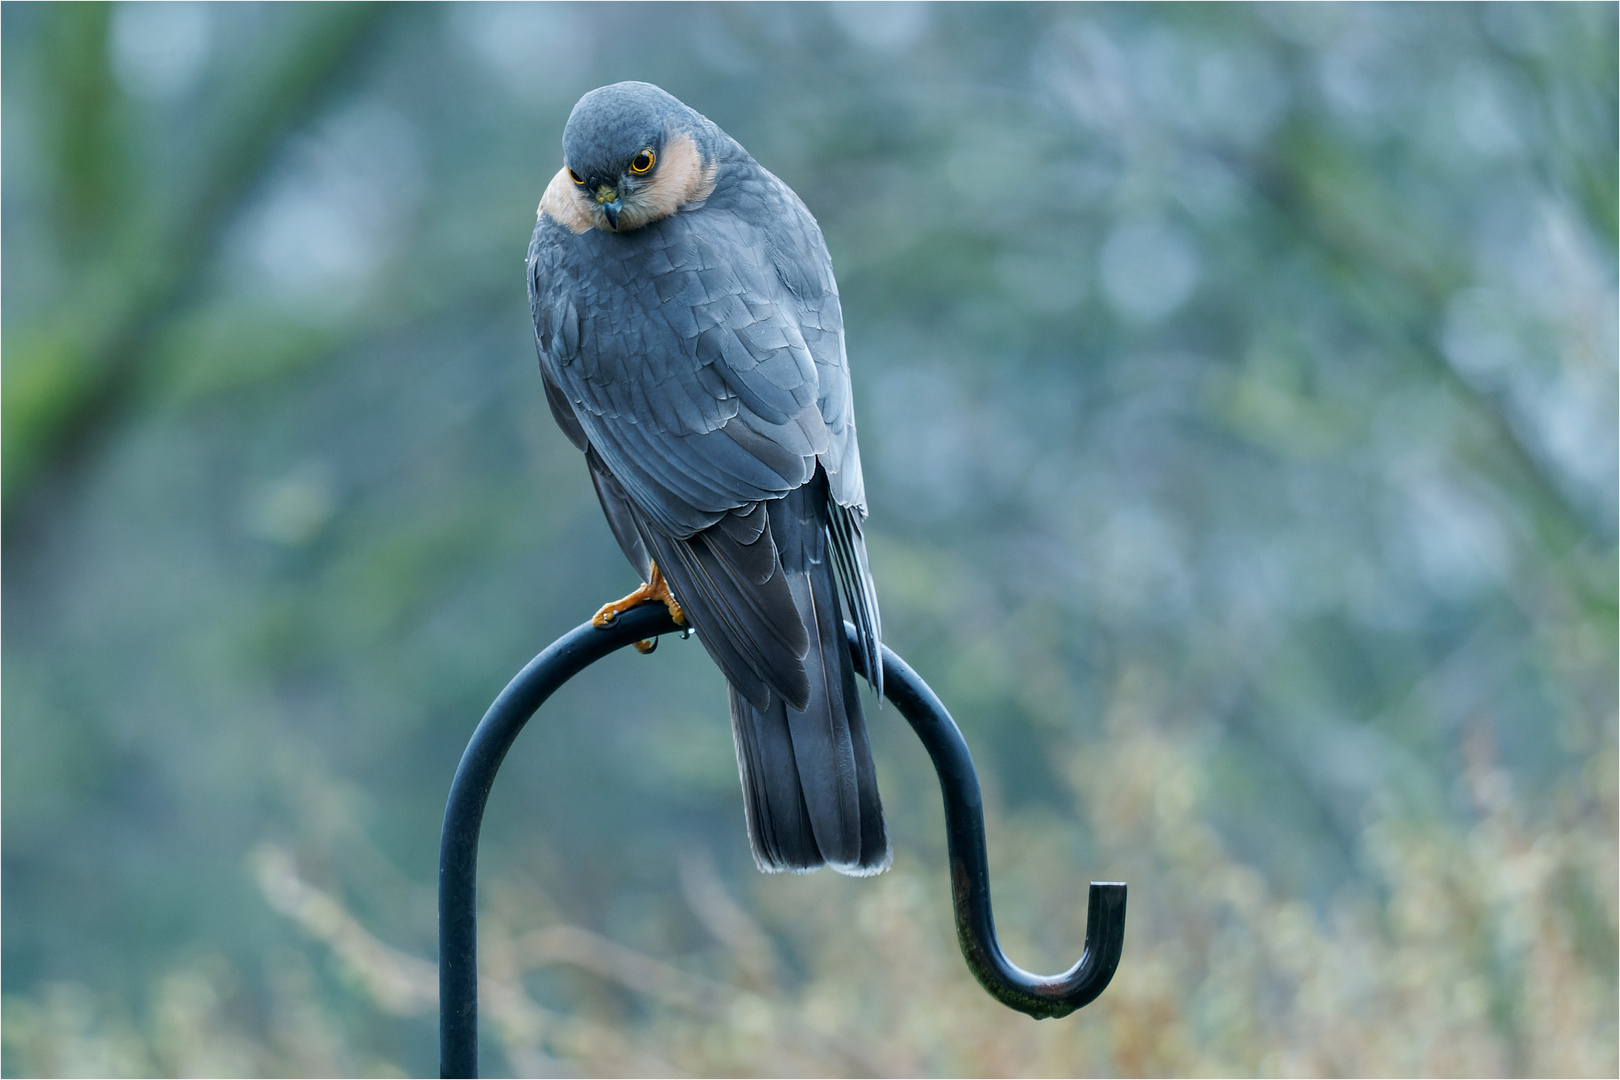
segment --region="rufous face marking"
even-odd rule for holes
[[[587,191],[583,181],[565,165],[553,178],[544,194],[537,211],[579,235],[594,227],[609,232],[629,232],[662,219],[690,205],[703,202],[713,190],[717,165],[705,164],[694,140],[684,132],[669,139],[661,151],[648,147],[637,153],[628,163],[618,186],[602,185],[598,191]],[[618,203],[616,214],[604,208]]]

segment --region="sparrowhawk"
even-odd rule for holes
[[[843,619],[851,620],[867,672],[879,674],[879,616],[863,536],[866,506],[838,293],[823,235],[802,200],[714,123],[654,85],[625,81],[589,92],[574,107],[563,134],[564,165],[545,189],[528,255],[528,286],[545,391],[556,421],[585,458],[612,533],[646,585],[597,613],[599,624],[652,597],[664,601],[677,622],[689,625],[725,675],[751,848],[762,871],[808,871],[826,863],[847,874],[868,875],[887,868],[891,856]]]

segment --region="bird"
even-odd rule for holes
[[[677,624],[690,628],[725,676],[750,847],[760,871],[808,873],[824,865],[856,877],[885,871],[892,857],[844,619],[848,619],[874,690],[881,696],[881,626],[864,534],[867,511],[838,290],[824,236],[804,201],[714,123],[658,86],[632,80],[590,90],[574,106],[562,132],[563,165],[545,187],[527,257],[528,291],[545,394],[555,420],[584,459],[612,534],[644,584],[592,618],[599,627],[650,599],[664,603]]]

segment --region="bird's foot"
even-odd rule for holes
[[[620,614],[650,600],[657,600],[665,605],[673,621],[680,626],[687,626],[681,607],[674,597],[655,562],[651,567],[650,582],[642,585],[622,599],[604,605],[592,618],[592,625],[599,627],[611,626]],[[634,642],[635,648],[644,654],[652,652],[656,647],[656,638]]]

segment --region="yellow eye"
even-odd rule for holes
[[[651,148],[646,148],[636,155],[630,163],[630,168],[633,173],[644,174],[652,168],[655,162],[655,154]]]
[[[575,185],[584,185],[584,180],[570,168],[567,170],[570,178]]]

